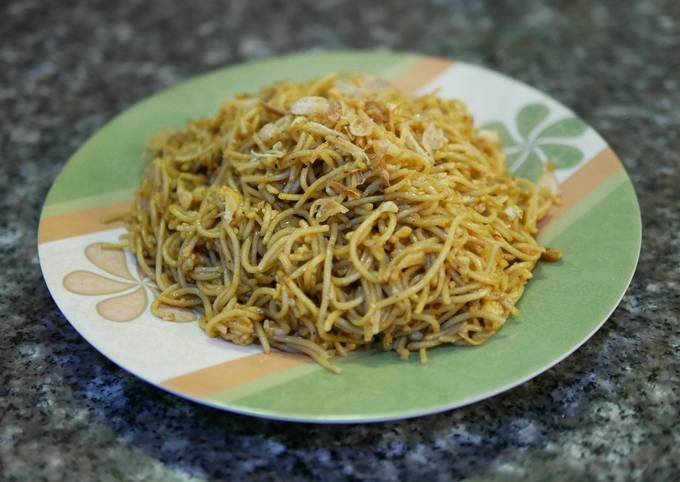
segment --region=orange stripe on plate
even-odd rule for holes
[[[405,92],[412,94],[417,91],[453,65],[453,61],[441,58],[432,57],[428,57],[421,60],[417,61],[415,65],[399,76],[393,83],[397,87]]]
[[[114,219],[127,215],[131,210],[131,203],[127,202],[87,209],[73,213],[49,217],[42,220],[39,230],[39,243],[43,243],[91,233],[119,227],[124,225],[122,221]]]
[[[255,354],[209,367],[163,381],[162,385],[167,388],[188,395],[201,398],[260,378],[270,374],[312,362],[310,358],[299,355],[280,352],[272,352],[268,354],[264,353]]]
[[[593,158],[585,164],[564,182],[560,186],[560,190],[561,204],[552,209],[549,215],[542,219],[539,224],[539,228],[547,226],[552,221],[558,218],[582,200],[608,178],[623,168],[622,164],[612,149],[607,146]]]

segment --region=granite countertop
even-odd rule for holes
[[[419,2],[260,1],[198,2],[131,1],[127,2],[41,2],[29,0],[4,3],[0,25],[0,250],[3,267],[0,277],[0,480],[307,480],[452,480],[678,480],[680,452],[680,237],[680,69],[677,62],[680,45],[680,11],[676,0],[635,2],[541,1],[508,2],[467,0]],[[157,90],[210,69],[251,58],[300,50],[375,47],[417,51],[483,64],[535,86],[569,106],[603,134],[619,154],[636,187],[643,216],[643,246],[638,270],[624,299],[603,328],[581,349],[547,373],[509,392],[462,409],[408,421],[354,426],[305,425],[261,420],[205,408],[163,392],[120,370],[88,345],[68,324],[52,301],[40,273],[36,248],[36,230],[41,204],[53,179],[75,148],[118,112]]]

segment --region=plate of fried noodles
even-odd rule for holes
[[[55,181],[43,208],[39,232],[39,256],[46,283],[66,319],[96,349],[128,372],[181,397],[230,411],[277,419],[317,422],[365,422],[405,418],[439,412],[487,398],[531,379],[571,354],[603,324],[621,300],[636,267],[641,237],[640,213],[633,187],[617,156],[597,133],[569,109],[535,89],[485,68],[445,59],[381,51],[298,54],[237,65],[200,76],[144,100],[114,118],[80,147]]]

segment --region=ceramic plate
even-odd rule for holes
[[[323,422],[362,422],[404,418],[444,411],[495,395],[538,375],[569,355],[596,331],[616,307],[630,281],[638,259],[641,236],[640,213],[634,190],[617,156],[597,133],[561,104],[537,90],[492,71],[469,64],[417,55],[382,52],[337,52],[287,56],[233,66],[194,79],[150,97],[111,120],[73,155],[51,188],[42,213],[39,232],[39,255],[44,277],[56,303],[74,328],[104,356],[142,379],[179,396],[230,411],[278,419]],[[545,161],[554,162],[563,200],[542,225],[539,242],[563,249],[563,262],[539,265],[519,305],[520,313],[487,343],[479,347],[442,347],[429,351],[429,364],[401,360],[393,353],[362,354],[340,362],[344,373],[336,376],[304,358],[280,353],[263,354],[257,346],[243,347],[207,337],[195,323],[169,323],[150,315],[151,284],[140,276],[133,258],[121,252],[100,249],[99,242],[115,242],[125,229],[112,219],[127,212],[144,166],[142,158],[147,139],[159,129],[182,126],[190,119],[214,113],[223,99],[280,79],[302,80],[334,71],[356,71],[379,75],[408,92],[423,93],[438,89],[440,96],[464,99],[479,124],[496,130],[505,142],[510,168],[518,175],[535,179]]]

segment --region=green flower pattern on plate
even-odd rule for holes
[[[520,139],[516,139],[502,122],[494,122],[486,123],[483,127],[497,132],[500,137],[507,155],[509,169],[515,175],[535,181],[541,175],[543,163],[550,162],[559,170],[574,167],[582,161],[584,156],[583,151],[562,141],[579,137],[586,131],[587,127],[579,118],[572,116],[563,118],[542,127],[550,112],[546,105],[539,103],[533,103],[525,106],[519,111],[515,119],[516,129]]]

